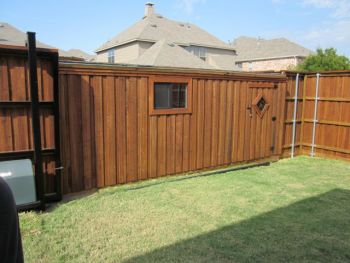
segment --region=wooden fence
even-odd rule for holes
[[[130,182],[185,172],[219,167],[241,162],[256,160],[280,155],[282,151],[282,143],[286,79],[282,76],[258,76],[247,74],[200,73],[184,71],[134,69],[98,66],[88,66],[80,64],[60,64],[61,137],[62,161],[65,168],[63,176],[63,188],[66,193]],[[192,112],[181,114],[153,115],[149,113],[150,78],[155,79],[166,76],[190,79],[192,86]],[[268,104],[266,113],[260,117],[252,107],[253,102],[261,93]]]
[[[316,73],[304,74],[299,74],[299,85],[297,101],[296,118],[296,123],[295,150],[296,154],[303,154],[345,159],[350,159],[350,71],[339,71],[337,72],[321,72],[318,78]],[[283,156],[291,156],[292,141],[295,98],[296,74],[288,73],[288,81],[286,99],[286,111],[285,132]]]
[[[60,140],[62,164],[64,168],[61,181],[63,193],[68,193],[193,171],[216,168],[239,163],[290,155],[294,144],[294,154],[309,154],[346,159],[350,159],[350,72],[321,73],[318,78],[315,74],[299,74],[298,95],[295,99],[296,73],[290,73],[277,75],[165,69],[155,68],[137,68],[78,63],[60,63],[59,68],[59,126],[55,121],[55,84],[54,65],[49,57],[39,55],[38,67],[42,151],[46,193],[50,193],[58,189],[56,163]],[[0,53],[0,159],[11,157],[31,158],[33,153],[33,136],[31,127],[30,98],[27,63],[22,48],[21,55]],[[154,80],[165,78],[185,79],[189,84],[189,109],[178,113],[153,114],[151,97]],[[56,131],[60,125],[60,136]],[[295,131],[293,144],[293,127]],[[316,93],[318,82],[318,97]]]
[[[0,46],[0,160],[8,160],[24,158],[34,159],[34,147],[32,126],[30,84],[29,83],[29,71],[27,53],[27,48],[7,46]],[[59,132],[55,130],[55,111],[59,112],[55,107],[55,101],[58,94],[57,92],[58,84],[53,76],[57,75],[58,57],[57,50],[42,49],[38,49],[37,54],[38,58],[37,69],[40,121],[43,174],[44,179],[46,198],[57,199],[54,194],[60,192],[56,168],[56,160],[59,160],[59,149],[55,134]]]

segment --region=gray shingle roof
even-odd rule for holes
[[[264,59],[268,58],[291,57],[297,56],[300,57],[305,57],[313,53],[312,51],[299,45],[284,38],[280,38],[268,40],[248,37],[239,37],[231,43],[232,47],[236,50],[237,54],[236,61],[250,61]]]
[[[137,40],[140,40],[154,42],[164,39],[169,42],[184,45],[193,45],[213,47],[225,49],[233,49],[232,47],[224,42],[193,24],[174,21],[166,18],[158,14],[153,14],[144,18],[122,32],[98,48],[96,51],[97,52]]]
[[[86,61],[91,61],[96,56],[87,53],[79,49],[71,49],[67,51],[63,51],[65,52],[61,54],[64,55],[72,57],[80,58]]]
[[[187,68],[210,69],[216,69],[207,63],[206,63],[199,58],[185,50],[185,49],[175,44],[170,43],[163,39],[164,40],[160,40],[149,48],[139,57],[133,60],[127,61],[127,64],[149,66],[168,67]]]
[[[9,24],[4,22],[0,22],[0,44],[6,45],[21,46],[26,46],[27,34],[13,26]],[[59,56],[65,58],[79,59],[89,61],[93,60],[94,56],[84,52],[78,49],[72,49],[68,51],[66,51],[59,49]],[[54,47],[43,43],[37,40],[36,42],[36,46],[40,48],[41,48],[58,49]]]
[[[21,46],[25,46],[27,38],[27,34],[23,32],[13,26],[9,24],[4,22],[0,22],[0,44],[6,45]],[[36,41],[36,46],[40,48],[51,48],[49,49],[55,48],[39,41]]]

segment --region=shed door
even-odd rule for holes
[[[245,153],[247,160],[254,160],[268,157],[273,155],[275,149],[276,137],[276,122],[277,86],[273,83],[250,83],[248,90],[247,111],[247,119],[250,120],[250,130],[249,134],[246,134]]]

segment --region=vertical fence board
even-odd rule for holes
[[[219,84],[220,89],[219,110],[219,124],[218,128],[219,128],[218,149],[218,162],[219,166],[224,164],[225,150],[225,137],[226,117],[226,113],[227,89],[227,81],[220,81],[220,86]]]
[[[115,149],[116,145],[115,126],[115,96],[114,77],[107,77],[103,79],[103,110],[104,114],[103,121],[103,134],[105,142],[104,149],[105,174],[105,186],[111,186],[116,184],[116,162]]]
[[[94,76],[92,79],[92,83],[94,102],[94,123],[95,129],[94,133],[95,141],[95,147],[96,169],[96,181],[97,187],[103,187],[105,184],[104,175],[105,171],[104,154],[104,145],[105,145],[104,141],[103,120],[104,113],[103,110],[103,102],[102,77],[98,76]]]
[[[69,130],[71,141],[71,155],[72,183],[72,187],[73,191],[79,191],[83,190],[83,172],[82,168],[84,162],[82,148],[82,126],[81,89],[81,77],[76,75],[71,75],[68,79],[68,85],[72,88],[67,90],[69,91],[68,99]]]
[[[147,116],[148,110],[148,97],[147,78],[140,78],[138,81],[137,95],[138,101],[138,159],[138,171],[139,179],[147,179],[147,171],[148,149],[148,114]]]
[[[219,127],[219,110],[220,94],[220,90],[219,83],[216,79],[213,83],[212,104],[212,131],[211,136],[212,134],[211,145],[211,166],[217,166],[218,164],[218,147]]]
[[[176,118],[175,123],[176,128],[174,129],[176,130],[175,137],[175,172],[178,173],[182,172],[183,170],[183,162],[182,164],[183,158],[183,128],[184,124],[183,119],[183,115],[178,115],[174,118]]]
[[[136,78],[132,77],[127,79],[126,88],[126,110],[127,108],[126,115],[127,143],[127,181],[130,182],[137,181],[138,177],[138,162],[137,153],[138,155],[137,146],[138,142],[137,131],[138,127],[137,126],[137,83]]]
[[[211,165],[211,147],[212,125],[212,109],[213,95],[212,97],[213,91],[213,84],[212,80],[209,80],[205,82],[205,87],[204,98],[205,102],[204,113],[204,121],[205,119],[204,128],[204,148],[203,153],[204,151],[203,162],[203,167],[210,167]]]
[[[127,170],[126,163],[126,82],[125,77],[119,77],[115,79],[116,97],[116,136],[117,158],[117,183],[127,183],[126,174],[126,168]]]
[[[157,151],[157,157],[158,155],[157,164],[157,172],[158,176],[161,176],[166,175],[167,171],[166,165],[167,161],[167,135],[167,117],[165,116],[159,116],[158,118],[158,122],[157,139],[158,137],[157,146],[158,146]]]

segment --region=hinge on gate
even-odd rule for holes
[[[273,116],[272,119],[272,121],[276,121],[276,116]]]
[[[273,146],[271,146],[270,149],[272,151],[274,151],[275,147]]]

